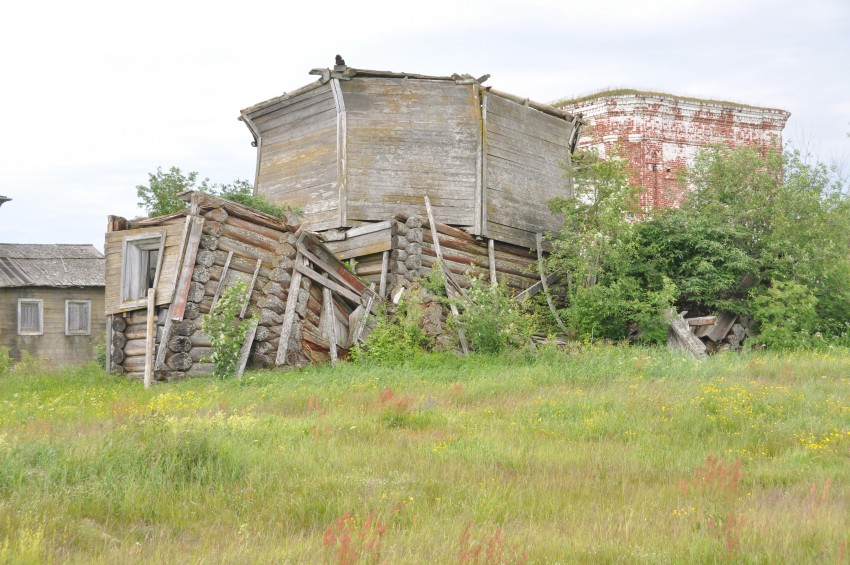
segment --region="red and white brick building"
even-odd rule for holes
[[[659,206],[676,206],[681,200],[681,190],[676,175],[693,162],[699,151],[711,145],[750,146],[763,149],[770,147],[781,148],[781,135],[790,114],[783,110],[710,100],[681,97],[667,94],[617,89],[554,105],[573,114],[581,114],[587,124],[579,141],[579,148],[596,148],[603,157],[617,151],[632,164],[634,182],[645,189],[641,196],[641,205],[647,208]]]

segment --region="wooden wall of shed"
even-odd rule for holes
[[[547,202],[556,196],[569,197],[571,193],[562,163],[570,161],[569,142],[573,126],[567,121],[488,92],[484,96],[484,118],[485,124],[484,147],[484,235],[490,238],[528,247],[535,247],[535,233],[560,229],[563,220],[548,210]],[[447,221],[438,215],[441,221]]]
[[[257,128],[261,137],[257,192],[266,195],[271,202],[283,203],[295,208],[301,208],[312,229],[327,229],[340,226],[337,141],[337,110],[330,82],[255,111],[248,116]]]
[[[104,295],[104,287],[63,288],[41,287],[29,287],[25,288],[8,288],[0,289],[0,346],[9,348],[11,356],[20,361],[22,351],[28,351],[33,357],[42,358],[59,365],[90,362],[95,359],[97,343],[103,343],[105,327],[103,315]],[[18,302],[20,298],[43,299],[43,336],[17,336]],[[91,300],[91,335],[65,336],[65,303],[66,299]]]
[[[173,295],[178,269],[177,262],[186,222],[184,216],[166,221],[162,226],[149,227],[119,231],[108,232],[105,237],[104,255],[106,260],[105,279],[106,284],[105,313],[111,314],[123,311],[120,299],[122,252],[124,238],[140,235],[161,233],[165,231],[166,237],[156,295],[156,305],[170,304]]]
[[[429,195],[436,214],[446,223],[465,226],[476,226],[480,163],[480,112],[477,85],[458,85],[451,81],[411,80],[400,78],[355,79],[340,82],[347,118],[347,216],[349,224],[385,220],[401,210],[424,214],[423,195]]]

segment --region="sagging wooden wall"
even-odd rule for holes
[[[491,92],[484,92],[482,106],[484,125],[484,192],[483,229],[480,234],[490,238],[534,248],[536,232],[557,231],[564,221],[548,209],[547,202],[556,197],[572,197],[565,166],[569,163],[570,147],[574,126],[564,120]]]
[[[340,226],[340,184],[344,181],[340,178],[338,144],[338,106],[330,83],[315,84],[242,112],[243,120],[256,130],[258,149],[258,169],[255,190],[275,202],[284,202],[293,208],[301,208],[309,219],[312,229],[320,230]]]

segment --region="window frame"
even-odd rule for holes
[[[91,299],[65,299],[65,336],[91,336]],[[76,330],[72,331],[70,328],[70,308],[71,303],[84,304],[87,306],[86,326],[85,330]]]
[[[153,282],[151,288],[157,288],[160,277],[166,236],[166,231],[154,231],[122,238],[121,271],[119,283],[119,301],[121,309],[129,309],[144,306],[147,302],[147,296],[129,298],[125,297],[126,279],[128,272],[128,263],[129,255],[128,250],[131,245],[141,251],[146,252],[158,250],[157,262]]]
[[[44,332],[44,308],[43,299],[37,298],[19,298],[17,305],[17,335],[24,336],[41,336]],[[22,318],[22,304],[28,302],[38,304],[38,331],[23,330],[21,326]]]

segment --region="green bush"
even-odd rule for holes
[[[360,362],[372,362],[384,365],[402,364],[412,356],[433,347],[433,342],[419,326],[423,311],[420,289],[414,287],[403,294],[393,314],[389,314],[384,310],[380,310],[375,314],[378,319],[378,323],[369,334],[364,344],[358,343],[353,346],[351,352],[354,360]]]
[[[457,320],[452,320],[452,325],[457,324],[463,331],[468,341],[468,345],[473,351],[494,354],[509,348],[519,348],[527,346],[532,337],[537,331],[539,325],[534,315],[524,306],[514,301],[504,285],[493,285],[479,277],[473,275],[471,288],[467,292],[470,301],[458,302],[460,314]]]
[[[753,303],[753,312],[760,340],[767,348],[786,350],[813,347],[819,342],[815,333],[818,317],[816,311],[817,298],[809,288],[793,281],[787,282],[776,281],[767,289],[756,294]]]
[[[248,289],[247,284],[243,281],[238,281],[223,291],[218,301],[209,313],[203,318],[202,329],[209,337],[212,351],[211,360],[215,366],[214,374],[222,378],[235,376],[239,355],[247,334],[251,318],[241,320],[238,316],[247,297]]]

